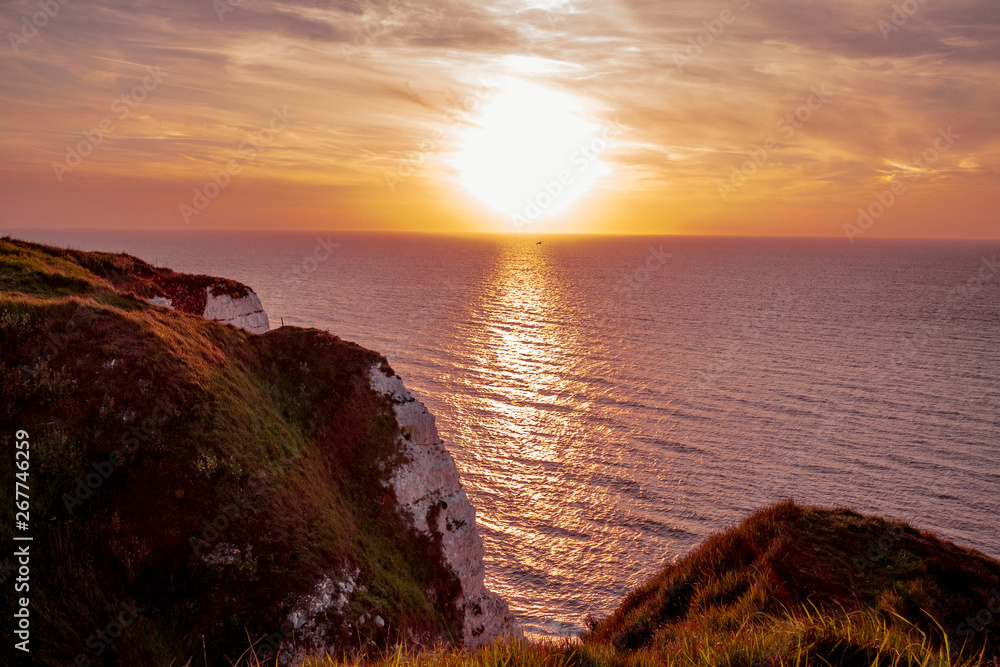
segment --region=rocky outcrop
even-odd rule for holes
[[[191,311],[191,314],[200,314],[206,319],[232,325],[251,333],[260,334],[267,333],[270,329],[269,319],[258,296],[247,287],[244,296],[232,296],[226,293],[214,295],[212,285],[204,288],[204,306],[200,300],[185,312]],[[158,306],[174,309],[174,299],[164,296],[153,296],[146,300]],[[161,284],[169,294],[170,286]],[[202,307],[201,313],[192,312]]]
[[[206,319],[218,321],[225,324],[230,324],[255,334],[267,333],[270,329],[268,317],[259,298],[253,291],[249,291],[245,296],[238,298],[231,297],[227,294],[214,295],[211,287],[206,287],[206,303],[203,315]]]
[[[328,575],[317,583],[312,593],[299,599],[287,619],[285,635],[282,639],[287,640],[286,650],[277,656],[280,667],[300,666],[309,656],[310,648],[314,653],[319,646],[326,652],[335,651],[337,647],[327,645],[326,640],[328,629],[324,627],[324,621],[328,623],[332,619],[341,618],[350,603],[350,596],[357,590],[365,590],[355,582],[361,573],[356,567],[353,571],[343,571],[334,575]]]
[[[406,462],[395,470],[390,480],[400,507],[411,516],[417,530],[439,540],[445,560],[461,582],[462,593],[457,605],[463,616],[463,643],[473,648],[498,637],[519,635],[520,631],[505,600],[485,587],[483,558],[484,552],[483,543],[477,528],[474,509],[461,485],[455,462],[439,436],[433,415],[408,392],[400,378],[376,364],[369,371],[371,389],[391,400],[400,431],[397,438]]]
[[[167,308],[169,309],[173,309],[173,300],[164,296],[154,296],[147,299],[148,302],[154,305]]]
[[[61,577],[44,579],[32,593],[40,602],[32,612],[33,664],[58,666],[96,657],[88,644],[94,623],[108,623],[130,604],[143,607],[142,620],[102,649],[107,664],[186,664],[196,654],[218,656],[220,662],[295,665],[312,656],[455,643],[476,646],[491,638],[517,632],[505,602],[484,587],[483,548],[471,506],[430,414],[411,396],[380,355],[320,330],[282,327],[258,336],[247,331],[267,331],[267,318],[248,285],[218,277],[181,274],[126,255],[73,251],[0,238],[0,316],[0,398],[52,476],[35,512],[52,519],[34,524],[37,563],[60,563]]]

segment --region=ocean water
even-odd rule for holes
[[[756,508],[783,498],[903,519],[946,538],[1000,558],[1000,266],[988,262],[1000,251],[998,242],[882,241],[620,237],[440,237],[413,235],[15,230],[13,236],[76,248],[124,251],[177,270],[226,276],[248,283],[260,296],[275,328],[282,323],[320,328],[384,353],[408,386],[434,413],[476,509],[486,547],[488,586],[505,596],[527,630],[536,635],[567,635],[581,631],[586,614],[606,615],[630,589],[713,533],[738,522]]]

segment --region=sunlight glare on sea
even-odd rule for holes
[[[126,251],[175,270],[224,276],[246,282],[258,292],[272,322],[322,328],[382,353],[435,416],[477,511],[486,549],[487,585],[506,597],[530,634],[565,635],[580,632],[586,614],[605,615],[626,593],[670,561],[759,507],[783,498],[903,519],[946,538],[1000,557],[1000,467],[1000,275],[979,273],[984,260],[997,254],[997,242],[790,240],[776,239],[510,236],[456,238],[361,234],[20,231],[14,236],[85,249]],[[308,261],[320,244],[339,243],[322,262]],[[991,275],[960,296],[975,275]]]

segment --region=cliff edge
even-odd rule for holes
[[[407,391],[400,378],[383,364],[369,369],[370,384],[373,390],[391,402],[400,430],[397,440],[406,461],[394,470],[389,481],[402,508],[411,518],[416,529],[439,543],[446,562],[459,579],[463,593],[457,608],[463,620],[462,637],[466,646],[475,647],[490,642],[503,635],[516,634],[516,622],[510,613],[506,601],[485,587],[484,547],[475,522],[475,511],[459,481],[458,472],[453,459],[438,434],[433,415]]]
[[[15,434],[30,445],[31,515],[31,658],[33,664],[183,664],[206,653],[213,664],[297,664],[310,655],[341,654],[405,643],[411,647],[444,643],[471,646],[517,630],[504,601],[483,586],[482,541],[455,466],[425,408],[409,394],[384,357],[321,331],[288,327],[267,332],[266,314],[249,287],[224,279],[173,273],[129,256],[65,250],[0,238],[0,409],[3,445],[13,452]],[[9,557],[0,556],[0,577],[8,584],[15,570]],[[0,492],[14,496],[14,468],[7,467]],[[10,543],[14,518],[10,509],[0,535]],[[3,614],[13,613],[11,596],[4,595]]]
[[[679,664],[785,665],[792,664],[880,665],[915,664],[949,666],[1000,665],[1000,562],[981,553],[949,542],[902,522],[861,515],[850,510],[806,507],[788,500],[756,512],[739,525],[712,537],[686,557],[664,567],[660,573],[630,593],[607,619],[591,621],[590,631],[582,639],[584,651],[602,655],[601,649]]]

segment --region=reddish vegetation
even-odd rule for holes
[[[738,628],[749,619],[779,617],[807,607],[831,614],[871,610],[887,623],[911,624],[937,643],[942,637],[942,627],[949,635],[952,649],[964,646],[972,654],[984,649],[986,656],[1000,656],[1000,641],[995,626],[984,622],[978,630],[970,627],[1000,587],[1000,562],[902,523],[864,516],[846,509],[827,510],[800,506],[788,501],[758,511],[737,527],[714,536],[688,556],[664,568],[655,578],[631,592],[609,618],[593,622],[585,643],[609,643],[620,649],[631,650],[682,643],[685,637],[704,636],[719,628]]]
[[[152,296],[164,296],[172,301],[171,307],[175,310],[181,312],[200,315],[204,312],[207,301],[206,288],[210,287],[215,295],[225,294],[235,299],[244,297],[251,291],[248,287],[235,281],[211,276],[183,274],[164,268],[154,267],[139,259],[126,255],[117,255],[113,257],[120,260],[113,269],[106,272],[94,271],[112,282],[116,288],[148,298]]]
[[[117,290],[133,294],[147,299],[155,296],[166,297],[172,301],[171,307],[178,312],[201,315],[205,309],[207,301],[206,288],[210,287],[214,295],[227,295],[234,299],[244,298],[251,290],[246,285],[232,280],[205,275],[195,275],[179,273],[167,268],[156,267],[138,258],[129,255],[56,249],[29,243],[19,242],[23,246],[53,254],[57,253],[91,271],[95,274],[110,281]]]
[[[200,314],[204,312],[207,303],[206,284],[199,284],[195,281],[185,280],[178,280],[173,276],[156,273],[151,279],[164,293],[172,302],[172,306],[176,311],[192,314]],[[191,276],[183,276],[187,279]]]
[[[285,639],[340,650],[405,641],[436,641],[459,636],[462,620],[454,603],[459,584],[436,541],[417,531],[400,509],[387,480],[402,458],[396,439],[400,429],[389,402],[369,388],[368,369],[388,363],[377,354],[323,332],[289,327],[260,336],[193,316],[151,306],[142,299],[167,295],[182,309],[204,309],[204,287],[231,297],[245,296],[246,288],[238,283],[155,268],[130,256],[69,251],[0,238],[0,410],[31,437],[32,516],[43,517],[33,524],[32,567],[49,574],[32,587],[32,660],[35,665],[68,665],[82,653],[95,665],[184,665],[196,651],[212,657],[212,664],[231,664],[247,650],[247,636],[265,637],[284,627],[290,613],[324,581],[342,582],[349,572],[359,585],[344,603],[313,612],[318,631]],[[87,637],[134,602],[145,611],[97,661]],[[13,430],[0,431],[0,445],[13,451]],[[12,499],[14,467],[0,482]],[[13,516],[0,533],[10,544]],[[11,565],[0,555],[0,580]]]

